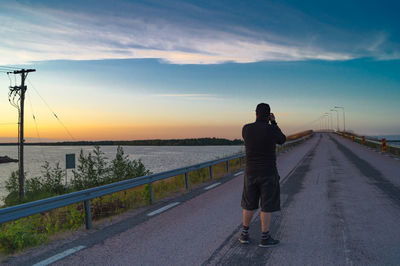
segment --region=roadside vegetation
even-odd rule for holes
[[[65,173],[58,164],[51,166],[47,161],[42,167],[42,176],[27,179],[25,186],[25,197],[21,200],[18,196],[18,172],[13,172],[5,183],[8,194],[4,199],[6,207],[68,193],[102,185],[151,174],[145,167],[140,160],[130,160],[121,147],[117,148],[116,157],[109,162],[99,147],[95,146],[94,150],[87,155],[80,153],[76,170],[74,174],[75,178],[65,187]],[[69,230],[75,230],[83,226],[85,217],[83,203],[78,203],[2,224],[0,228],[0,249],[7,254],[14,253],[29,247],[38,245],[45,242],[58,233]],[[93,221],[119,214],[131,209],[142,207],[151,204],[150,185],[144,185],[130,189],[90,200]],[[186,192],[184,174],[153,183],[154,201]],[[208,167],[188,173],[191,188],[194,188],[211,179]],[[225,163],[213,166],[213,178],[219,178],[227,174]],[[236,170],[240,168],[239,159],[230,160],[230,170]]]
[[[151,174],[140,160],[131,160],[125,155],[122,147],[118,146],[115,158],[111,161],[107,160],[99,146],[95,146],[94,150],[87,155],[81,151],[78,160],[77,169],[74,173],[74,179],[65,187],[65,173],[58,163],[53,167],[46,161],[42,167],[42,175],[27,179],[25,185],[25,197],[20,199],[18,195],[19,185],[17,171],[12,173],[6,182],[6,187],[8,194],[4,199],[5,207],[73,192],[93,187]],[[72,205],[2,224],[0,228],[0,248],[7,253],[19,251],[27,247],[37,245],[47,240],[49,235],[65,230],[80,228],[84,221],[84,212],[82,203]],[[92,200],[93,219],[109,216],[127,209],[144,205],[148,203],[150,199],[148,187],[144,186],[127,191],[112,194]]]

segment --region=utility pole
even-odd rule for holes
[[[17,86],[10,87],[10,95],[14,94],[20,96],[19,116],[19,138],[18,142],[19,156],[19,196],[21,200],[24,196],[24,179],[25,181],[24,172],[24,106],[25,94],[27,87],[25,84],[25,80],[29,72],[35,72],[35,69],[20,69],[22,70],[17,70],[8,73],[17,74],[21,74],[21,84],[19,87]]]

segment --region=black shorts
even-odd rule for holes
[[[255,210],[259,208],[259,203],[263,212],[271,212],[280,211],[280,187],[279,180],[280,178],[278,174],[271,176],[249,176],[245,173],[244,180],[244,185],[241,204],[242,208],[246,210]]]

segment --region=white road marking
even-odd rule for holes
[[[37,263],[32,266],[45,266],[55,262],[68,256],[82,249],[86,248],[86,246],[79,246],[72,248],[60,253],[53,256],[47,259]]]
[[[170,204],[169,204],[161,208],[147,214],[148,216],[152,216],[158,214],[167,210],[181,203],[179,202],[175,202]]]
[[[233,175],[236,176],[243,174],[243,171],[241,171],[235,174]]]
[[[221,184],[222,183],[219,182],[215,183],[204,188],[204,190],[208,190],[217,186]]]

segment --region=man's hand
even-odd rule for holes
[[[272,122],[276,123],[275,117],[273,113],[270,113],[269,120]]]

